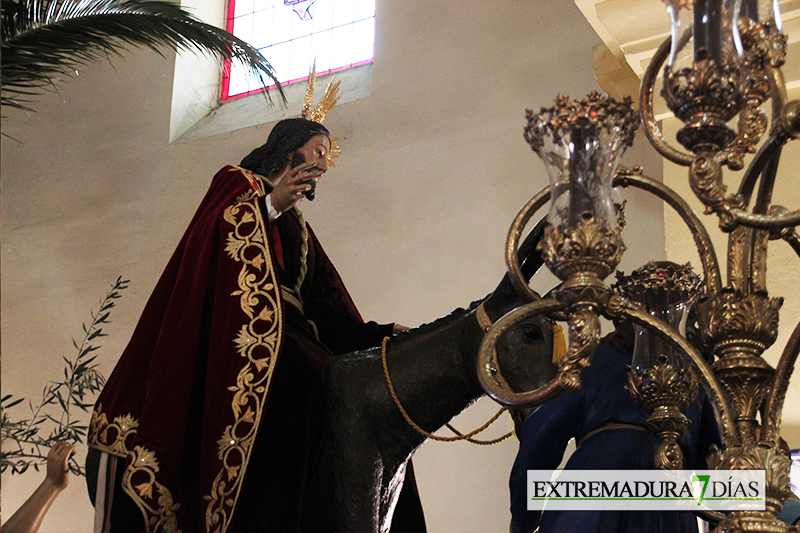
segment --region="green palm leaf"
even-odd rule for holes
[[[202,22],[173,2],[156,0],[0,0],[2,8],[0,25],[2,36],[0,83],[3,87],[0,102],[5,106],[26,109],[31,96],[39,94],[54,83],[55,76],[73,71],[76,66],[114,55],[120,56],[131,45],[148,47],[160,54],[164,47],[206,53],[247,66],[263,84],[266,78],[278,86],[281,97],[285,99],[272,67],[258,51],[244,41],[221,29]]]

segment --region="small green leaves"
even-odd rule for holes
[[[100,309],[97,314],[91,312],[92,320],[89,325],[82,324],[84,338],[80,344],[73,338],[72,343],[78,354],[72,359],[62,356],[65,365],[62,380],[48,382],[43,389],[41,402],[35,408],[31,401],[27,401],[31,415],[26,418],[16,419],[9,414],[9,410],[26,400],[22,398],[14,399],[11,394],[0,397],[0,435],[3,444],[0,456],[0,473],[10,468],[12,474],[22,474],[31,466],[38,471],[40,465],[45,463],[48,451],[56,442],[67,441],[73,444],[83,444],[88,428],[85,421],[74,417],[74,407],[88,414],[95,403],[87,399],[99,393],[105,383],[105,378],[97,369],[95,352],[102,347],[92,342],[106,335],[100,326],[111,323],[109,316],[115,300],[121,297],[120,292],[128,287],[129,280],[118,278],[100,303]],[[72,457],[69,464],[70,471],[76,475],[85,475],[83,467]]]

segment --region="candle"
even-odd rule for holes
[[[740,12],[740,16],[747,17],[755,22],[759,22],[759,11],[758,0],[742,0],[741,5]]]
[[[721,2],[713,0],[694,0],[694,20],[693,29],[695,62],[706,58],[714,60],[718,65],[722,63],[722,23]]]
[[[569,204],[568,223],[570,228],[577,228],[585,212],[595,215],[588,181],[599,178],[596,167],[598,154],[596,149],[592,146],[587,149],[587,145],[592,145],[597,136],[596,127],[586,118],[579,118],[571,128],[570,140],[573,146],[572,152],[569,162]]]

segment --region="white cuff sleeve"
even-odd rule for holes
[[[271,201],[271,193],[266,196],[265,204],[267,209],[268,215],[268,222],[271,222],[277,219],[281,214],[281,213],[276,210]]]

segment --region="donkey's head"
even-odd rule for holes
[[[534,390],[547,384],[557,374],[557,366],[553,361],[553,343],[555,323],[544,315],[538,315],[523,321],[501,336],[496,346],[498,363],[503,375],[510,386],[516,391],[525,391]],[[513,286],[507,273],[494,292],[483,302],[483,306],[490,320],[494,323],[506,313],[528,302],[525,298],[521,297]],[[544,233],[545,219],[542,219],[529,234],[518,250],[518,258],[523,276],[529,281],[544,264],[537,246]],[[535,409],[511,409],[512,415],[517,426]]]

